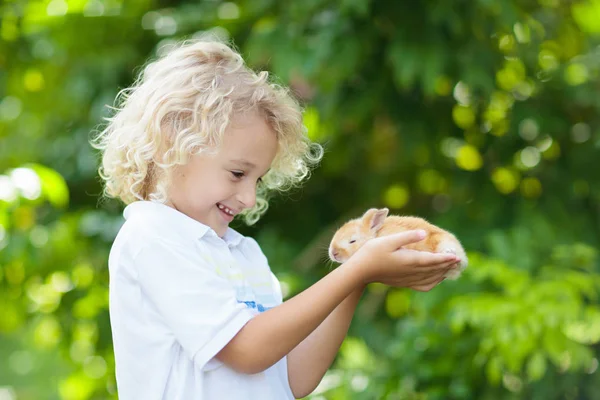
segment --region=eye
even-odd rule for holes
[[[233,176],[237,179],[240,179],[245,176],[244,172],[240,171],[230,171]]]
[[[356,242],[356,241],[357,240],[353,239],[349,241],[349,244],[352,244]]]

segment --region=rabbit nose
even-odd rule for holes
[[[334,250],[330,248],[329,251],[329,255],[331,259],[335,260],[336,258],[339,253],[338,251],[334,251]]]

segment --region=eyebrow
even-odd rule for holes
[[[238,159],[234,160],[231,160],[231,162],[235,163],[241,166],[248,168],[256,168],[256,165],[246,160],[242,159]]]

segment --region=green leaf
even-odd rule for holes
[[[375,367],[375,360],[370,350],[362,339],[354,337],[347,337],[340,348],[340,353],[339,366],[346,369],[370,369]]]
[[[401,37],[397,37],[389,48],[388,51],[388,57],[391,63],[393,74],[396,84],[399,89],[406,89],[411,87],[416,81],[418,76],[420,59],[418,51],[410,42],[404,42]]]
[[[67,206],[69,201],[69,191],[66,183],[63,177],[57,172],[52,169],[39,164],[31,164],[26,166],[35,171],[41,180],[42,190],[42,195],[45,196],[52,205],[58,208],[63,208]]]
[[[387,293],[386,300],[386,311],[389,316],[393,318],[397,318],[402,316],[406,314],[410,308],[410,295],[408,291],[404,290],[392,290]]]
[[[532,381],[536,381],[540,379],[545,375],[547,368],[547,364],[546,359],[543,352],[538,351],[531,356],[527,363],[526,370],[528,378]]]
[[[502,363],[500,358],[496,356],[492,356],[488,362],[485,369],[488,380],[491,384],[496,386],[500,383],[502,376]]]

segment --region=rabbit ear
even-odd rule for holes
[[[364,213],[362,218],[365,225],[370,231],[377,232],[382,227],[385,220],[389,212],[388,208],[378,209],[373,208]]]

